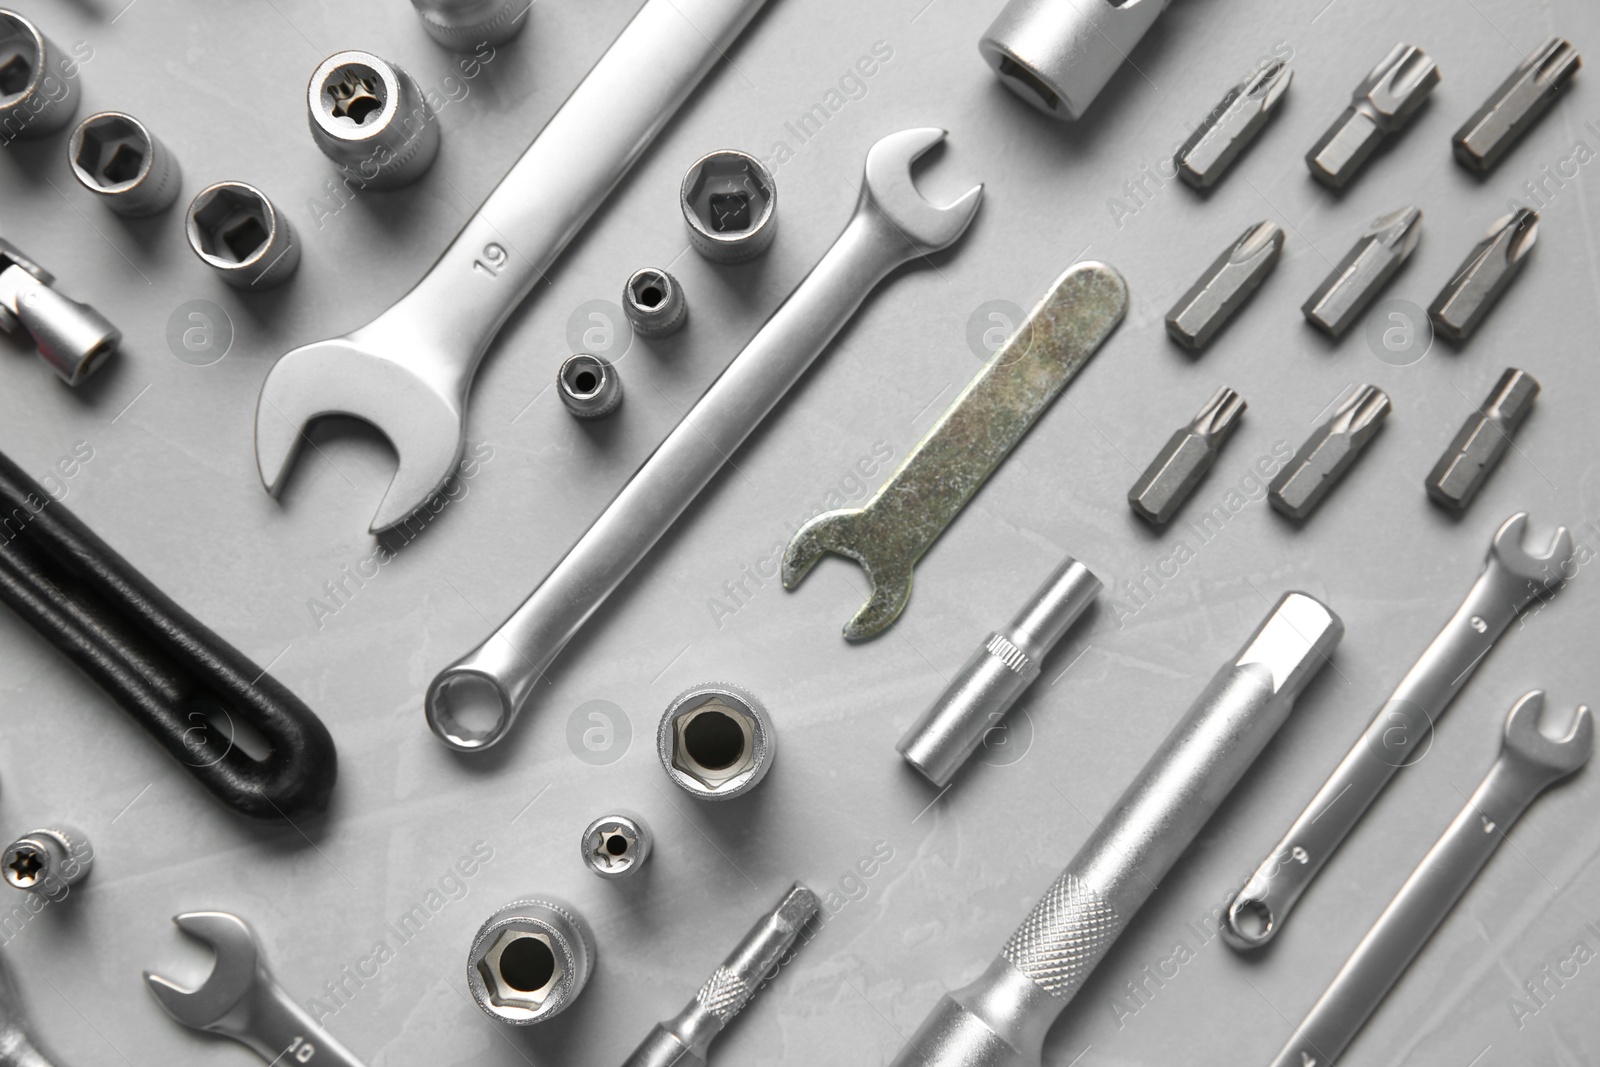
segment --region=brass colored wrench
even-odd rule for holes
[[[843,629],[847,640],[863,640],[877,635],[895,621],[910,597],[913,566],[1117,326],[1127,310],[1127,285],[1115,268],[1096,262],[1083,262],[1068,268],[1009,340],[968,385],[874,497],[863,508],[838,510],[815,516],[796,533],[784,555],[781,578],[786,589],[794,589],[826,551],[841,554],[859,562],[872,585],[872,596]]]

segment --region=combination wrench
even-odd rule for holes
[[[1579,706],[1566,736],[1558,740],[1545,736],[1539,728],[1545,695],[1537,689],[1523,696],[1513,707],[1505,724],[1500,754],[1471,798],[1417,867],[1357,947],[1274,1062],[1272,1067],[1327,1067],[1335,1061],[1480,872],[1520,816],[1546,788],[1584,767],[1592,752],[1593,721],[1588,707]]]
[[[1406,674],[1361,737],[1283,837],[1230,902],[1221,921],[1222,937],[1237,951],[1263,946],[1279,932],[1297,900],[1400,766],[1412,761],[1448,706],[1501,635],[1531,602],[1563,585],[1562,568],[1573,553],[1573,540],[1566,527],[1557,527],[1546,555],[1534,555],[1524,548],[1528,516],[1520,511],[1506,520],[1494,535],[1483,572],[1459,608]]]
[[[766,0],[648,0],[414,289],[374,320],[347,335],[302,346],[279,358],[262,385],[255,418],[256,459],[263,486],[276,497],[303,441],[305,424],[326,415],[350,415],[370,423],[385,435],[397,454],[397,471],[369,527],[374,534],[392,527],[426,504],[450,476],[463,452],[467,398],[477,366],[504,322],[602,203]]]
[[[481,750],[499,742],[510,729],[535,684],[569,640],[638,563],[826,347],[879,283],[898,267],[951,246],[964,234],[980,206],[981,184],[943,208],[924,200],[912,180],[912,164],[946,137],[942,128],[914,128],[891,134],[870,148],[855,212],[835,244],[620,491],[595,522],[507,621],[471,652],[443,670],[430,684],[425,703],[428,725],[443,742],[460,751]]]
[[[251,928],[236,915],[214,911],[182,913],[173,920],[182,931],[210,945],[217,956],[212,974],[196,990],[187,990],[163,977],[145,971],[146,984],[166,1013],[185,1026],[227,1036],[249,1047],[271,1065],[311,1064],[317,1067],[363,1067],[362,1062],[342,1046],[277,984],[266,966]]]

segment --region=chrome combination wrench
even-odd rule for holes
[[[1475,793],[1397,893],[1273,1063],[1273,1067],[1327,1067],[1335,1061],[1480,872],[1519,817],[1545,789],[1582,768],[1592,755],[1593,721],[1588,707],[1580,706],[1565,737],[1553,740],[1539,729],[1545,694],[1537,689],[1519,699],[1505,723],[1501,752]]]
[[[148,987],[164,1010],[185,1026],[227,1036],[247,1046],[271,1065],[309,1064],[315,1067],[363,1067],[362,1062],[337,1042],[277,984],[267,968],[251,928],[240,917],[224,912],[194,912],[177,915],[174,921],[182,931],[210,945],[217,956],[213,972],[197,989],[187,990],[161,976],[145,972]]]
[[[480,750],[499,742],[511,727],[536,682],[575,633],[631,571],[820,354],[881,281],[900,266],[953,245],[966,231],[980,206],[981,184],[943,208],[924,200],[912,180],[912,164],[946,137],[942,128],[915,128],[888,135],[870,148],[855,213],[834,245],[634,475],[588,530],[507,621],[475,649],[433,679],[425,700],[429,726],[443,742],[458,750]]]
[[[1274,849],[1230,902],[1221,921],[1223,938],[1235,949],[1246,950],[1266,944],[1281,929],[1295,903],[1399,767],[1417,758],[1438,720],[1500,636],[1531,602],[1563,585],[1562,568],[1573,554],[1573,540],[1566,527],[1558,527],[1544,556],[1534,555],[1523,548],[1528,516],[1520,511],[1506,520],[1494,535],[1483,572],[1451,619],[1406,674],[1361,737]]]
[[[256,459],[266,491],[277,496],[304,438],[305,424],[326,415],[351,415],[382,431],[397,453],[397,471],[370,525],[374,534],[396,525],[429,501],[452,473],[463,452],[467,399],[476,368],[504,322],[606,198],[766,0],[648,0],[413,290],[377,318],[347,335],[302,346],[279,358],[262,385],[255,418]]]

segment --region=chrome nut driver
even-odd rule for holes
[[[212,973],[196,990],[187,990],[167,979],[147,971],[144,975],[149,989],[166,1012],[185,1026],[227,1036],[248,1046],[270,1064],[308,1064],[317,1067],[363,1067],[361,1061],[340,1045],[276,983],[265,964],[251,928],[236,915],[217,911],[182,913],[173,919],[182,931],[212,946],[217,958]]]
[[[1273,1062],[1273,1067],[1327,1067],[1337,1059],[1480,872],[1519,817],[1545,789],[1584,767],[1592,752],[1593,720],[1588,707],[1579,706],[1565,738],[1547,738],[1539,727],[1545,695],[1536,689],[1522,697],[1513,707],[1505,724],[1501,752],[1477,790],[1398,892]]]
[[[912,163],[945,139],[942,128],[915,128],[894,133],[877,142],[868,152],[863,183],[853,216],[835,244],[621,490],[602,514],[509,619],[474,650],[445,669],[432,681],[425,702],[429,726],[445,744],[462,751],[484,749],[503,740],[538,680],[569,640],[630,572],[821,353],[881,281],[899,266],[949,247],[964,234],[979,208],[981,184],[944,208],[923,199],[912,179]],[[469,724],[459,712],[489,709],[490,725]]]
[[[1459,608],[1401,681],[1362,736],[1277,845],[1231,901],[1221,921],[1223,938],[1237,951],[1266,945],[1281,929],[1295,903],[1399,767],[1414,760],[1442,714],[1501,635],[1530,603],[1562,586],[1561,567],[1573,554],[1573,540],[1566,527],[1558,527],[1544,556],[1533,554],[1524,547],[1528,516],[1520,511],[1506,520],[1494,535],[1483,572]]]
[[[468,391],[478,365],[501,326],[590,217],[766,0],[648,0],[420,282],[377,319],[344,336],[295,348],[273,366],[261,388],[255,423],[256,458],[263,486],[277,496],[303,440],[303,426],[325,415],[345,414],[367,421],[384,433],[398,456],[397,472],[370,525],[376,534],[404,520],[438,491],[462,455]]]

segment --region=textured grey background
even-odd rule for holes
[[[208,963],[167,921],[182,909],[230,908],[253,922],[284,985],[339,1008],[326,1025],[369,1063],[616,1063],[654,1021],[678,1009],[755,916],[794,878],[830,895],[827,922],[715,1050],[720,1063],[885,1063],[944,990],[977,974],[1203,685],[1285,588],[1325,597],[1349,626],[1335,663],[1049,1037],[1048,1063],[1266,1062],[1490,764],[1506,709],[1524,690],[1544,686],[1559,710],[1596,696],[1596,604],[1589,570],[1503,642],[1466,689],[1425,760],[1395,781],[1330,865],[1272,951],[1245,961],[1211,939],[1210,912],[1272,845],[1476,577],[1493,528],[1518,508],[1600,547],[1595,423],[1599,197],[1589,168],[1554,192],[1529,269],[1472,342],[1396,368],[1378,360],[1359,331],[1333,345],[1304,325],[1297,308],[1370,217],[1411,201],[1426,212],[1422,245],[1387,295],[1423,306],[1521,185],[1600,140],[1600,79],[1590,71],[1485,183],[1452,162],[1446,139],[1526,52],[1554,32],[1593,48],[1600,12],[1584,0],[1180,0],[1078,126],[1052,125],[999,89],[975,52],[998,0],[774,0],[503,333],[476,381],[468,431],[493,454],[424,533],[320,625],[310,600],[374,549],[364,530],[393,468],[382,438],[359,425],[322,426],[281,504],[260,491],[250,443],[256,389],[276,355],[364,322],[410,286],[632,14],[636,0],[539,0],[528,29],[442,110],[444,146],[433,172],[408,191],[365,196],[319,223],[309,203],[333,172],[305,131],[303,83],[323,56],[350,46],[379,52],[441,90],[453,67],[401,0],[58,0],[21,4],[60,43],[87,42],[82,111],[119,107],[143,117],[183,161],[184,198],[224,177],[255,182],[291,217],[304,246],[300,273],[282,290],[243,297],[227,289],[185,249],[180,211],[130,224],[103,210],[66,172],[63,135],[0,151],[0,229],[124,329],[119,360],[74,394],[20,348],[6,353],[0,447],[41,479],[80,440],[95,454],[66,484],[70,507],[187,608],[276,675],[323,717],[340,745],[340,782],[328,816],[290,829],[244,824],[211,801],[79,674],[8,613],[0,613],[5,832],[70,819],[91,834],[100,855],[91,881],[6,940],[38,1030],[68,1063],[254,1062],[247,1049],[176,1027],[139,987],[142,968],[198,979]],[[452,756],[425,729],[419,703],[428,680],[516,606],[843,227],[866,148],[884,132],[943,124],[951,142],[920,180],[934,200],[987,181],[983,213],[958,249],[887,283],[721,477],[567,652],[508,742],[479,758]],[[858,499],[888,473],[873,449],[902,457],[978,365],[968,320],[991,299],[1028,307],[1080,255],[1111,261],[1131,282],[1133,308],[1113,340],[925,559],[907,615],[875,643],[847,648],[837,633],[864,590],[859,571],[830,559],[793,595],[748,579],[732,616],[711,606],[832,491]],[[1350,1064],[1587,1064],[1599,1059],[1600,937],[1600,772],[1592,771],[1538,802],[1350,1050]],[[1063,645],[1010,731],[941,800],[899,762],[893,742],[963,659],[1067,552],[1086,560],[1115,592]],[[576,1007],[530,1033],[497,1029],[467,1000],[462,970],[471,935],[490,910],[530,892],[563,895],[590,917],[599,938],[599,969]],[[782,735],[776,770],[747,802],[703,807],[669,789],[648,743],[661,708],[681,688],[708,678],[740,682],[766,699]],[[644,264],[672,264],[693,305],[684,333],[625,353],[626,406],[604,426],[579,426],[546,391],[576,311]],[[1303,530],[1279,522],[1257,493],[1209,543],[1187,529],[1281,440],[1295,446],[1342,389],[1364,380],[1390,391],[1396,411],[1364,460]],[[770,156],[784,139],[779,241],[749,269],[718,268],[685,251],[676,184],[693,157],[729,145]],[[1300,160],[1363,73],[1398,39],[1428,48],[1445,73],[1431,103],[1343,197],[1314,185]],[[1281,113],[1213,196],[1150,181],[1132,214],[1112,207],[1248,67],[1275,48],[1293,50],[1296,80]],[[1500,471],[1464,519],[1431,508],[1419,484],[1440,450],[1508,363],[1539,376],[1546,392]],[[1282,264],[1230,330],[1198,359],[1169,343],[1160,322],[1170,303],[1243,227],[1269,217],[1290,231]],[[1140,467],[1220,383],[1250,400],[1246,421],[1179,524],[1155,536],[1122,499]],[[648,877],[606,885],[579,866],[578,831],[613,805],[642,811],[658,835]],[[165,339],[169,315],[194,298],[224,307],[236,334],[228,356],[204,368],[175,359]],[[620,708],[633,740],[616,762],[591,766],[568,748],[568,719],[592,699]],[[893,57],[803,146],[785,130],[881,40]],[[479,840],[494,853],[407,945],[387,932]],[[393,956],[339,1002],[324,989],[383,942]],[[1509,1002],[1529,979],[1550,991],[1520,1026]],[[1165,567],[1169,579],[1140,601],[1125,586]]]

